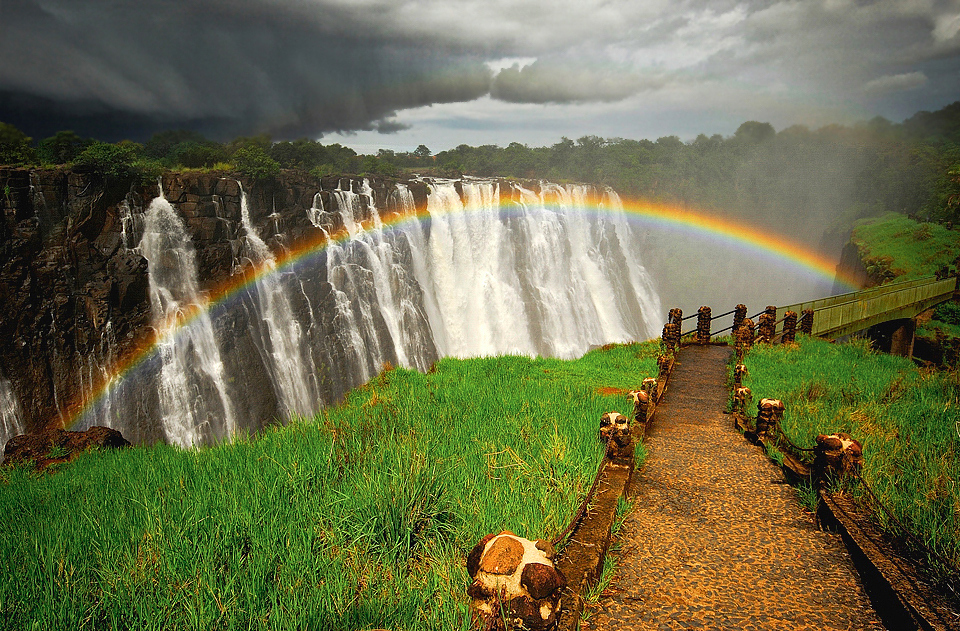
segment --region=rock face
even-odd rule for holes
[[[142,185],[77,171],[0,168],[0,305],[0,380],[16,402],[19,430],[32,432],[69,423],[83,404],[97,397],[99,383],[119,359],[137,356],[137,350],[153,340],[148,264],[138,247],[143,231],[144,210],[158,194],[157,184]],[[336,210],[335,190],[359,191],[362,179],[332,177],[319,179],[288,171],[268,182],[237,181],[236,176],[210,173],[168,174],[161,181],[165,197],[175,206],[195,247],[197,276],[204,291],[230,281],[243,267],[244,232],[241,215],[241,183],[247,194],[250,220],[271,250],[278,253],[343,228]],[[256,366],[263,353],[249,309],[233,309],[217,322],[218,343],[224,351],[223,363],[253,382],[266,383],[264,369]],[[266,423],[282,414],[276,394],[268,389],[235,385],[236,405]],[[139,418],[157,418],[160,404],[152,390],[133,386],[125,403]],[[369,178],[369,196],[384,213],[396,207],[395,183]],[[131,430],[135,442],[147,442],[165,439],[155,424],[147,420]],[[317,396],[325,401],[337,400],[346,384],[328,382],[319,386]],[[427,185],[413,181],[406,184],[416,206],[426,205]],[[329,292],[325,278],[311,278],[313,297]],[[333,348],[331,361],[348,361],[344,353]],[[316,203],[318,208],[316,226],[309,216]],[[329,324],[336,313],[317,314]],[[366,197],[358,200],[361,214],[366,206]]]
[[[3,465],[33,461],[38,470],[54,463],[67,461],[79,453],[92,449],[116,449],[130,446],[129,442],[116,430],[100,426],[94,426],[83,432],[66,431],[61,429],[48,429],[38,433],[16,436],[7,442],[4,449]]]

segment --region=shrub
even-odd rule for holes
[[[256,179],[266,179],[278,175],[280,171],[280,164],[269,156],[263,148],[257,145],[252,144],[239,148],[233,156],[233,162],[240,173],[248,177]]]
[[[934,312],[933,318],[941,322],[952,325],[960,326],[960,303],[956,302],[949,302],[938,306]]]
[[[40,161],[44,164],[53,164],[58,165],[73,162],[80,154],[87,147],[94,141],[83,138],[72,131],[58,131],[55,135],[44,139],[39,142],[37,151]]]
[[[162,173],[162,166],[157,162],[141,155],[142,146],[136,143],[125,141],[115,144],[95,141],[80,153],[74,161],[75,165],[88,168],[109,178],[125,179],[130,178],[136,178],[141,181],[149,181],[155,179]]]
[[[26,135],[16,127],[10,124],[0,122],[0,164],[16,165],[33,163],[36,158],[35,153],[31,145],[32,139]]]

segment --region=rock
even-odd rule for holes
[[[491,631],[519,628],[542,630],[555,628],[560,610],[560,600],[567,580],[554,566],[550,558],[554,553],[552,544],[543,540],[532,541],[505,531],[497,535],[486,535],[474,549],[467,559],[468,572],[473,569],[474,581],[466,591],[471,600],[470,608],[474,627]],[[514,566],[510,572],[503,572],[509,566]],[[493,568],[497,573],[487,571]]]
[[[38,469],[44,468],[50,464],[70,460],[77,454],[92,449],[114,449],[131,446],[118,430],[100,426],[94,426],[83,432],[69,431],[61,429],[48,429],[38,433],[17,436],[9,440],[4,449],[4,465],[19,463],[32,460]]]
[[[523,545],[515,538],[508,536],[501,536],[487,549],[481,560],[479,569],[490,574],[504,575],[514,573],[522,560],[524,551]]]

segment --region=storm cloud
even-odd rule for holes
[[[437,0],[141,0],[132,4],[106,0],[4,0],[0,7],[0,119],[41,137],[63,128],[107,139],[142,138],[159,129],[189,127],[220,138],[269,132],[276,139],[337,133],[404,134],[426,117],[414,112],[443,104],[508,103],[521,118],[530,104],[551,108],[556,137],[578,132],[562,128],[563,112],[634,121],[653,116],[675,119],[682,110],[706,131],[719,120],[755,118],[785,124],[827,122],[831,116],[903,118],[920,109],[936,109],[960,97],[960,3],[956,0],[867,1],[835,0],[636,2],[631,0],[489,1]],[[497,63],[514,58],[529,59],[525,64]],[[614,134],[628,137],[639,127]]]

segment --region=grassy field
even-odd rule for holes
[[[845,431],[864,444],[863,477],[900,522],[956,568],[960,568],[960,398],[960,375],[956,372],[919,371],[908,359],[873,352],[862,343],[833,344],[801,335],[798,346],[754,346],[746,358],[749,374],[745,381],[756,401],[763,397],[780,398],[786,405],[783,428],[792,442],[802,447],[813,447],[815,435]],[[880,524],[896,533],[899,529],[882,510],[871,507]],[[865,506],[871,504],[862,487],[851,490]]]
[[[940,225],[914,221],[905,215],[897,213],[888,213],[882,216],[858,221],[853,229],[852,240],[858,247],[861,258],[869,269],[874,265],[874,272],[879,274],[886,272],[888,279],[907,280],[932,275],[942,266],[953,265],[953,261],[960,253],[960,229],[951,231]]]
[[[656,343],[598,349],[575,361],[511,357],[440,361],[428,375],[394,368],[349,395],[344,405],[253,437],[191,451],[163,445],[83,455],[54,473],[34,473],[29,467],[0,468],[0,554],[4,567],[0,584],[0,629],[463,629],[468,627],[464,556],[484,534],[509,529],[528,538],[552,538],[562,530],[593,478],[603,451],[596,437],[599,415],[612,409],[628,415],[633,407],[623,395],[600,393],[637,387],[645,376],[655,375]]]

